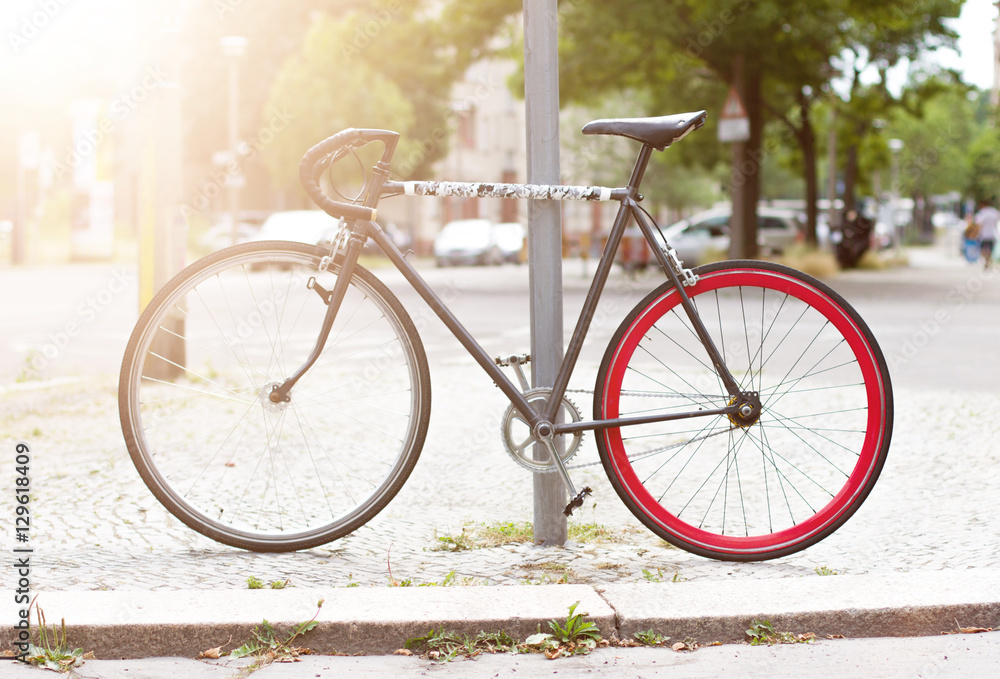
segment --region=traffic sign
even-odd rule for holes
[[[740,142],[747,141],[750,136],[749,118],[744,105],[734,85],[729,91],[719,119],[718,136],[720,142]]]

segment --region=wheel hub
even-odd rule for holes
[[[275,401],[272,396],[276,389],[281,386],[282,382],[274,381],[264,385],[259,394],[259,400],[263,405],[265,410],[269,412],[281,412],[286,409],[290,401],[290,397]]]
[[[737,411],[729,415],[730,420],[735,427],[746,428],[756,423],[759,419],[762,411],[762,407],[758,392],[744,392],[732,398],[728,405],[737,405]]]

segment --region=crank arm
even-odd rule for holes
[[[549,455],[556,467],[569,493],[570,501],[566,506],[563,512],[565,516],[570,516],[574,509],[582,506],[584,497],[592,493],[592,489],[588,487],[584,487],[582,491],[577,491],[570,477],[564,462],[557,452],[552,437],[543,438],[541,442],[545,447]]]

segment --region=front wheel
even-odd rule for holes
[[[367,271],[357,266],[322,354],[289,393],[289,401],[273,403],[268,395],[305,362],[314,346],[328,307],[308,282],[312,276],[321,287],[332,291],[339,275],[339,261],[320,271],[324,248],[289,242],[263,242],[230,247],[196,262],[173,278],[144,310],[129,341],[119,380],[119,409],[126,445],[139,474],[160,502],[189,527],[221,543],[257,551],[288,551],[318,546],[355,530],[382,510],[406,480],[418,458],[429,420],[430,388],[426,358],[412,321],[389,290]]]
[[[594,416],[599,419],[674,412],[695,412],[689,419],[605,429],[596,436],[600,455],[613,486],[630,510],[652,531],[674,545],[703,556],[728,561],[768,560],[797,552],[829,536],[858,509],[872,489],[885,462],[891,436],[893,413],[892,389],[884,357],[868,327],[846,301],[823,283],[788,267],[757,261],[726,261],[696,269],[699,281],[685,289],[741,391],[758,395],[760,415],[746,422],[726,415],[696,416],[699,410],[723,408],[732,402],[692,325],[672,284],[666,283],[639,303],[620,326],[606,350],[595,390]]]

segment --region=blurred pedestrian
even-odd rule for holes
[[[979,243],[981,255],[983,259],[985,268],[989,269],[991,265],[994,245],[996,241],[1000,219],[1000,212],[990,202],[985,200],[980,203],[980,208],[975,216],[974,221],[978,228],[977,239]]]

